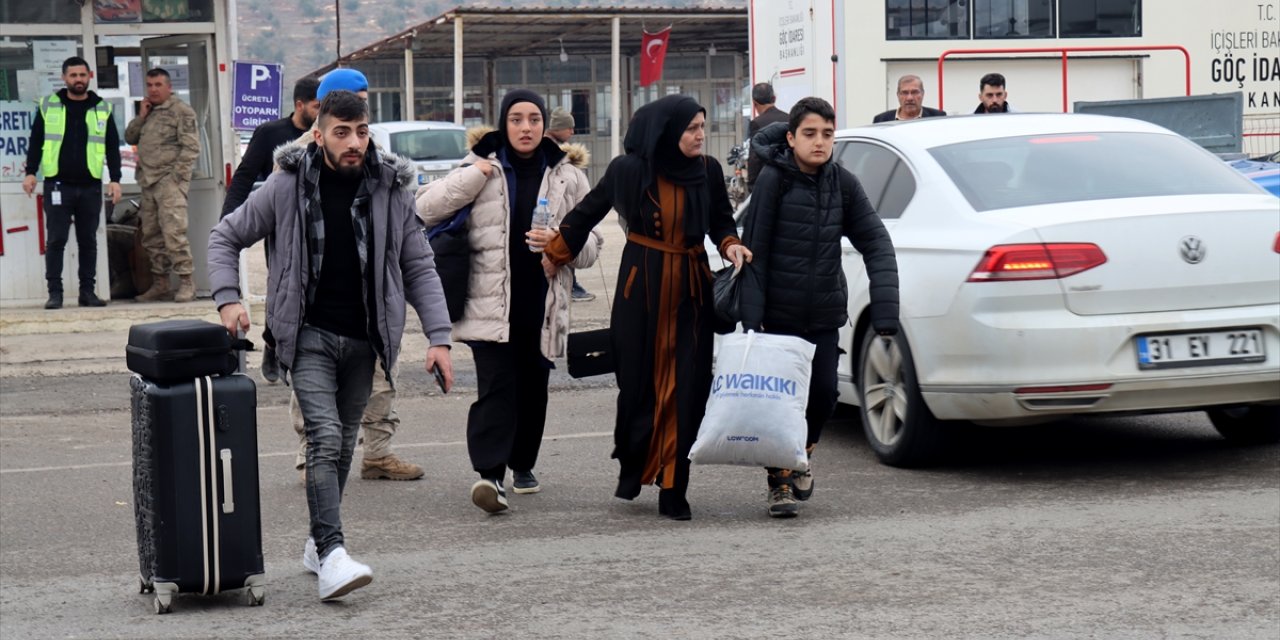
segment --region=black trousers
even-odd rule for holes
[[[538,333],[513,334],[509,343],[481,342],[470,343],[476,367],[478,395],[469,412],[467,430],[468,450],[474,470],[483,478],[502,479],[507,468],[517,471],[531,471],[536,463],[545,426],[548,397],[549,364],[541,354]]]
[[[799,337],[815,345],[806,415],[808,430],[806,445],[813,445],[819,441],[823,427],[834,413],[838,397],[837,378],[838,359],[841,352],[838,346],[839,330],[832,330],[807,333],[802,333],[783,331],[765,331],[772,334],[789,335]]]
[[[96,237],[102,215],[103,198],[101,184],[71,185],[50,178],[44,182],[44,207],[46,226],[46,277],[49,294],[60,294],[64,291],[62,278],[65,250],[73,223],[78,247],[78,272],[80,293],[92,293],[95,287],[97,246]],[[54,192],[59,192],[60,204],[54,204]]]

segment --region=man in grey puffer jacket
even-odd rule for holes
[[[453,382],[449,346],[450,326],[443,292],[431,252],[416,217],[410,188],[416,175],[410,162],[369,146],[367,103],[349,91],[334,91],[323,99],[313,145],[284,147],[275,154],[279,170],[239,208],[212,229],[209,245],[209,269],[214,298],[227,331],[249,328],[249,316],[239,300],[238,252],[271,234],[274,238],[269,261],[267,322],[274,331],[281,368],[292,381],[304,419],[307,441],[306,483],[311,535],[304,548],[303,566],[318,574],[320,599],[335,599],[372,582],[371,568],[350,558],[345,549],[340,514],[341,495],[349,472],[362,412],[369,396],[376,358],[387,372],[395,367],[405,322],[406,301],[415,307],[430,343],[426,356],[427,371],[440,370],[446,391]]]

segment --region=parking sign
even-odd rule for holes
[[[252,131],[259,125],[281,117],[281,103],[282,65],[273,63],[234,61],[234,69],[233,128],[241,131]]]

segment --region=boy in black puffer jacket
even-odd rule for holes
[[[741,320],[745,329],[800,337],[816,345],[806,415],[808,425],[807,448],[811,456],[825,422],[833,413],[837,398],[838,330],[848,322],[848,287],[842,268],[841,237],[848,238],[863,257],[870,282],[871,325],[880,336],[892,336],[898,332],[898,283],[896,258],[890,237],[855,176],[831,160],[835,128],[833,107],[823,99],[812,97],[799,100],[790,112],[788,124],[772,124],[753,137],[752,146],[765,163],[754,187],[743,240],[755,256],[750,267],[757,277],[742,281]],[[813,491],[812,473],[768,468],[770,516],[791,518],[797,514],[797,500],[807,500]]]

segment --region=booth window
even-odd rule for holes
[[[1049,38],[1054,36],[1054,3],[1050,0],[973,0],[973,13],[974,37],[979,39],[990,38],[1012,39],[1021,38]]]
[[[1091,2],[1064,2],[1060,8],[1061,37],[1137,37],[1142,35],[1141,22],[1141,0],[1095,0]]]
[[[968,39],[970,35],[968,2],[961,0],[886,0],[886,40],[944,39]]]

